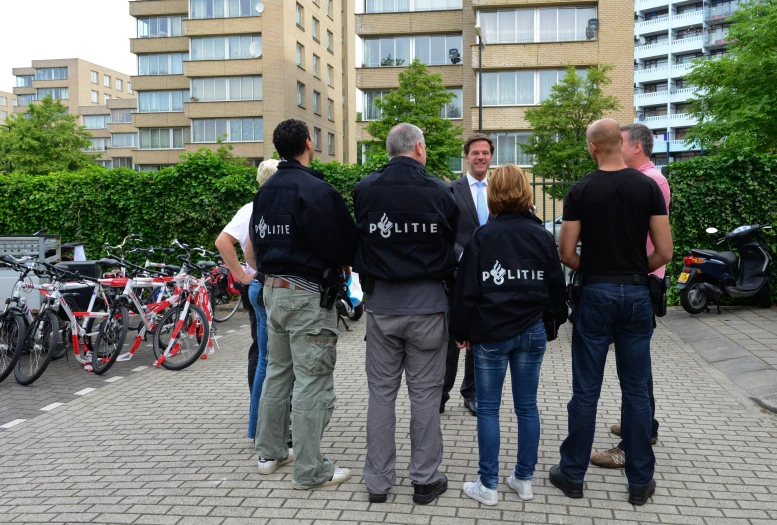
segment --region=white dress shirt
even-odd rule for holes
[[[477,209],[477,200],[478,188],[477,184],[478,182],[468,171],[466,176],[473,200],[473,202]],[[483,181],[485,184],[484,192],[488,185],[488,174]],[[487,199],[486,201],[486,207],[487,205]]]

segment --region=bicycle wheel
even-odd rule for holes
[[[49,363],[58,343],[59,329],[59,321],[56,315],[48,308],[39,313],[37,317],[25,332],[24,343],[21,354],[14,368],[14,374],[17,382],[22,385],[30,385],[42,375]]]
[[[216,287],[212,287],[209,291],[211,305],[211,309],[214,322],[223,322],[228,320],[235,314],[239,307],[242,299],[240,295],[234,295],[225,290],[220,290]]]
[[[15,366],[23,349],[24,341],[25,324],[22,316],[13,312],[9,312],[0,322],[0,383],[11,373]]]
[[[108,371],[116,360],[122,349],[127,333],[129,321],[129,316],[127,308],[122,305],[117,305],[111,312],[109,316],[102,320],[96,340],[92,350],[92,367],[94,373],[100,375]]]
[[[59,341],[55,350],[52,354],[52,361],[63,358],[68,353],[73,351],[72,338],[72,327],[69,319],[62,309],[60,309],[58,317],[59,321]],[[75,300],[71,297],[66,297],[65,300],[72,312],[80,311],[80,309]]]
[[[190,304],[185,318],[181,319],[185,302],[168,310],[162,317],[154,334],[153,343],[153,351],[158,359],[162,357],[171,340],[172,335],[180,319],[183,323],[176,337],[169,355],[161,361],[161,365],[172,370],[182,370],[197,361],[207,345],[210,330],[206,315],[200,307]]]

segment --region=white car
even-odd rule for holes
[[[557,244],[559,239],[562,221],[562,216],[558,216],[558,217],[551,221],[545,222],[544,225],[545,229],[549,231],[554,237]]]

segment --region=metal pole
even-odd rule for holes
[[[482,53],[483,45],[482,36],[478,36],[479,56],[478,83],[478,111],[479,119],[478,132],[482,134],[483,128],[482,119]]]

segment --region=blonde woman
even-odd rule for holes
[[[540,432],[540,422],[536,399],[541,367],[546,347],[546,334],[542,318],[548,310],[560,325],[566,320],[567,311],[564,278],[554,240],[534,213],[531,187],[523,171],[515,165],[507,165],[496,169],[490,177],[487,193],[488,210],[495,219],[476,229],[464,249],[458,272],[452,311],[452,331],[460,347],[474,350],[479,457],[479,479],[464,484],[464,492],[470,497],[487,505],[497,505],[497,494],[500,438],[499,415],[504,381],[508,367],[511,371],[513,403],[518,422],[518,446],[517,463],[507,482],[523,501],[533,499],[532,479],[537,461]]]

